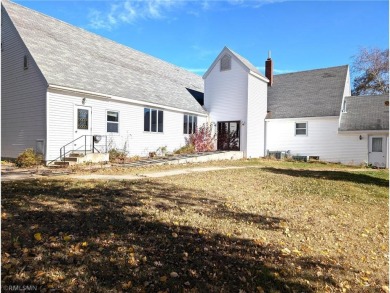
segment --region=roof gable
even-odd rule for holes
[[[278,75],[274,75],[274,81],[272,87],[268,87],[268,119],[294,118],[305,117],[339,116],[349,69],[348,65],[333,67]]]
[[[62,86],[79,90],[88,91],[168,106],[194,112],[205,113],[204,110],[187,89],[191,89],[203,93],[203,81],[201,77],[164,61],[112,41],[61,21],[8,1],[4,0],[2,4],[41,71],[50,85]]]
[[[225,46],[220,53],[216,58],[208,69],[203,76],[203,79],[206,79],[207,77],[213,69],[219,62],[222,57],[226,54],[227,54],[235,59],[240,66],[248,73],[252,73],[252,74],[266,82],[268,82],[268,79],[252,64],[246,59],[237,53],[236,53],[227,47]]]

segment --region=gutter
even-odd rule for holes
[[[138,105],[143,106],[148,106],[163,109],[170,110],[183,113],[196,114],[198,115],[207,117],[209,113],[204,113],[177,108],[149,102],[140,101],[132,99],[115,96],[111,95],[107,95],[96,92],[89,91],[85,90],[75,89],[67,87],[54,85],[49,85],[47,90],[57,90],[67,92],[78,93],[91,96],[94,96],[114,101],[124,102]]]

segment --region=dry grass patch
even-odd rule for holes
[[[45,291],[51,288],[63,291],[96,292],[118,291],[149,292],[224,292],[376,292],[386,289],[388,266],[388,171],[348,171],[344,169],[331,170],[315,168],[302,170],[291,162],[277,165],[263,165],[252,168],[189,174],[150,180],[84,182],[46,180],[2,183],[2,284],[35,284]]]

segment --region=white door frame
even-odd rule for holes
[[[75,140],[73,144],[73,150],[85,150],[84,146],[86,143],[86,150],[90,150],[92,146],[91,145],[92,137],[87,137],[86,139],[82,139],[76,140],[76,139],[84,135],[92,135],[92,109],[90,106],[76,105],[74,107],[74,132],[73,139]],[[84,128],[83,124],[81,129],[78,124],[78,113],[79,108],[81,110],[87,110],[87,129]]]
[[[371,164],[372,166],[384,168],[387,167],[387,159],[388,153],[387,149],[388,137],[384,135],[372,135],[368,136],[368,164]],[[382,140],[382,146],[381,151],[372,152],[372,148],[373,144],[372,143],[373,139],[376,139],[379,138]]]

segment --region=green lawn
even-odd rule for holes
[[[251,166],[251,168],[207,172],[133,181],[38,180],[2,183],[2,285],[35,284],[42,288],[84,292],[128,291],[133,292],[171,292],[288,292],[379,292],[386,289],[388,276],[388,170],[357,169],[340,165],[316,164],[254,160],[208,164],[202,166],[219,165]],[[136,170],[123,169],[119,172],[144,172],[184,167],[161,166]],[[101,169],[98,173],[113,172]]]

